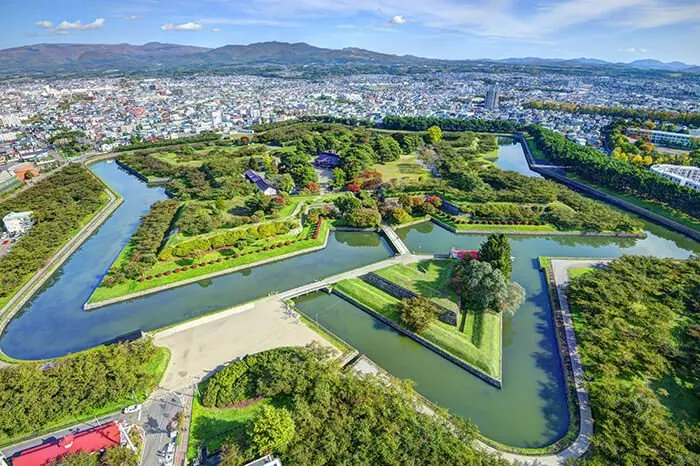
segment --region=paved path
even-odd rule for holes
[[[503,457],[511,461],[519,461],[526,465],[561,465],[571,459],[579,458],[590,446],[590,440],[593,433],[593,419],[590,404],[589,397],[584,384],[584,378],[583,367],[581,362],[569,306],[564,290],[569,281],[568,269],[572,267],[590,267],[603,266],[609,260],[564,260],[552,259],[550,262],[554,273],[554,277],[558,299],[562,313],[565,333],[578,401],[580,422],[578,436],[569,447],[555,455],[539,456],[529,456],[506,453],[501,453]],[[481,444],[486,450],[496,452],[494,448]]]
[[[397,252],[401,255],[406,255],[410,254],[410,251],[392,228],[386,225],[382,225],[381,228]]]

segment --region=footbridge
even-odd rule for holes
[[[410,251],[396,233],[394,229],[386,225],[382,225],[381,228],[385,235],[399,255],[409,255]]]

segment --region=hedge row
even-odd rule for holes
[[[456,224],[473,224],[496,225],[545,225],[548,223],[544,221],[524,220],[517,221],[511,220],[501,220],[473,219],[475,218],[467,219],[461,218],[441,212],[436,214],[437,217],[442,220],[448,220]]]
[[[236,245],[239,240],[245,239],[256,240],[286,234],[295,227],[295,223],[291,221],[279,221],[242,229],[238,229],[225,231],[218,234],[206,237],[198,237],[188,241],[183,242],[173,246],[166,246],[159,255],[159,260],[168,260],[174,257],[186,257],[196,251],[208,251]]]

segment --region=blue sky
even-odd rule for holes
[[[329,48],[360,47],[382,52],[444,58],[498,58],[532,56],[565,58],[585,56],[617,61],[651,58],[700,64],[700,0],[237,0],[0,0],[0,49],[42,42],[103,43],[142,43],[156,41],[213,47],[272,40],[307,43]]]

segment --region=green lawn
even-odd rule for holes
[[[578,277],[582,275],[589,273],[595,269],[591,267],[570,267],[568,270],[568,275],[570,280],[573,280]]]
[[[176,166],[183,167],[190,167],[199,168],[203,163],[203,159],[193,160],[180,160],[180,156],[173,152],[167,151],[165,152],[160,152],[152,154],[152,158],[153,157],[159,160]]]
[[[409,154],[407,155],[402,155],[398,160],[381,164],[376,164],[371,168],[381,174],[384,181],[388,181],[392,179],[403,180],[415,180],[433,178],[430,172],[416,163],[417,154]]]
[[[169,284],[245,265],[252,265],[263,260],[268,259],[319,246],[323,244],[328,233],[329,227],[328,222],[324,221],[317,239],[303,240],[296,243],[265,251],[253,252],[267,244],[274,244],[288,240],[306,238],[309,232],[308,226],[297,236],[280,236],[257,241],[254,245],[244,248],[238,252],[246,252],[245,256],[233,258],[234,249],[225,249],[218,251],[212,251],[197,259],[196,263],[205,262],[206,266],[179,272],[158,278],[154,275],[185,266],[189,267],[196,262],[194,258],[181,258],[169,261],[160,261],[153,266],[149,274],[155,277],[151,280],[146,280],[142,282],[135,280],[128,280],[124,283],[111,287],[99,286],[90,298],[88,303],[95,303]],[[214,260],[213,265],[207,262]],[[126,252],[122,251],[121,258]],[[215,262],[220,258],[222,262]]]
[[[532,137],[528,137],[526,140],[528,146],[536,162],[541,162],[552,163],[552,162],[548,155],[541,151],[536,145]]]
[[[429,298],[436,303],[448,309],[458,311],[458,298],[449,284],[454,268],[457,262],[453,260],[445,259],[419,262],[407,265],[400,264],[376,271],[376,274],[393,282],[422,296]]]
[[[193,401],[190,429],[190,438],[187,453],[188,463],[196,458],[199,446],[205,444],[210,453],[218,450],[225,443],[234,441],[240,446],[242,451],[245,451],[246,431],[248,425],[255,417],[263,406],[272,402],[268,398],[247,407],[226,409],[208,408],[202,406],[198,396]]]
[[[618,192],[601,186],[588,181],[573,174],[567,172],[566,176],[571,179],[592,187],[655,213],[661,215],[679,223],[694,229],[700,231],[700,220],[658,202],[641,199],[632,195]]]
[[[501,337],[501,316],[491,312],[476,313],[469,310],[468,314],[479,314],[478,318],[466,319],[465,330],[462,332],[457,328],[437,320],[425,331],[419,335],[470,365],[499,380],[500,377]],[[359,279],[339,281],[333,288],[337,291],[381,314],[385,317],[401,325],[399,314],[396,309],[397,299]]]

